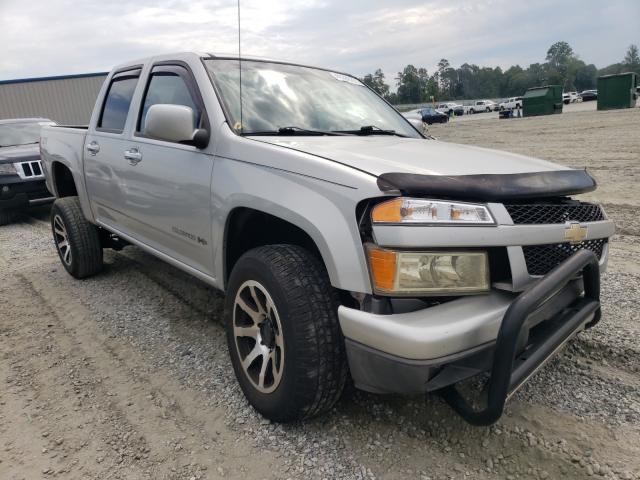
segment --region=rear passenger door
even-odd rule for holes
[[[85,142],[84,163],[86,184],[93,212],[98,221],[126,233],[133,227],[126,213],[126,184],[122,184],[122,177],[128,166],[123,157],[123,153],[128,143],[128,128],[129,111],[141,72],[141,66],[129,68],[116,72],[111,78],[97,119],[88,132]]]
[[[170,104],[183,105],[192,109],[196,126],[211,131],[201,95],[189,67],[185,64],[163,62],[152,65],[140,103],[137,107],[132,137],[127,141],[121,153],[134,158],[126,163],[122,178],[127,187],[124,197],[126,211],[132,222],[137,238],[157,250],[207,275],[213,275],[211,199],[211,179],[213,168],[213,156],[191,145],[148,138],[144,133],[146,114],[151,106],[157,104]]]

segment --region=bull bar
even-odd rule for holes
[[[596,324],[600,318],[600,278],[598,260],[594,253],[588,250],[580,250],[553,269],[546,275],[516,298],[506,311],[502,321],[496,342],[488,386],[488,395],[485,408],[477,410],[468,402],[454,385],[443,388],[440,392],[445,401],[465,420],[473,425],[484,426],[494,424],[503,413],[506,401],[576,333],[584,326],[588,328]],[[574,302],[549,322],[557,327],[546,332],[520,354],[516,356],[522,329],[528,317],[570,281],[581,274],[583,280],[584,296],[578,296]]]

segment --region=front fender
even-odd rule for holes
[[[212,187],[214,220],[213,224],[215,269],[217,279],[224,279],[224,234],[227,218],[231,211],[239,207],[251,208],[280,218],[298,227],[307,233],[315,243],[321,255],[333,286],[344,290],[371,293],[371,287],[366,260],[357,224],[355,208],[363,193],[358,188],[341,185],[287,171],[225,158],[217,157],[215,162]]]

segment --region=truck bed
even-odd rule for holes
[[[52,164],[58,162],[66,166],[71,172],[75,172],[81,175],[84,170],[82,165],[84,150],[84,146],[88,128],[87,126],[52,126],[43,127],[41,133],[41,158],[46,175],[47,185],[50,191],[54,192],[51,172],[53,171]],[[83,186],[84,182],[84,178],[76,178],[77,184]]]

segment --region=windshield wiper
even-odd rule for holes
[[[383,129],[374,125],[361,126],[359,130],[350,130],[338,131],[339,133],[361,135],[391,135],[406,138],[409,136],[398,133],[394,130],[389,130]]]
[[[287,126],[285,127],[281,127],[276,130],[255,131],[243,132],[242,131],[242,135],[281,135],[285,136],[290,135],[315,135],[319,136],[323,135],[332,136],[338,136],[347,135],[347,132],[342,133],[340,132],[317,130],[312,130],[294,126]]]

